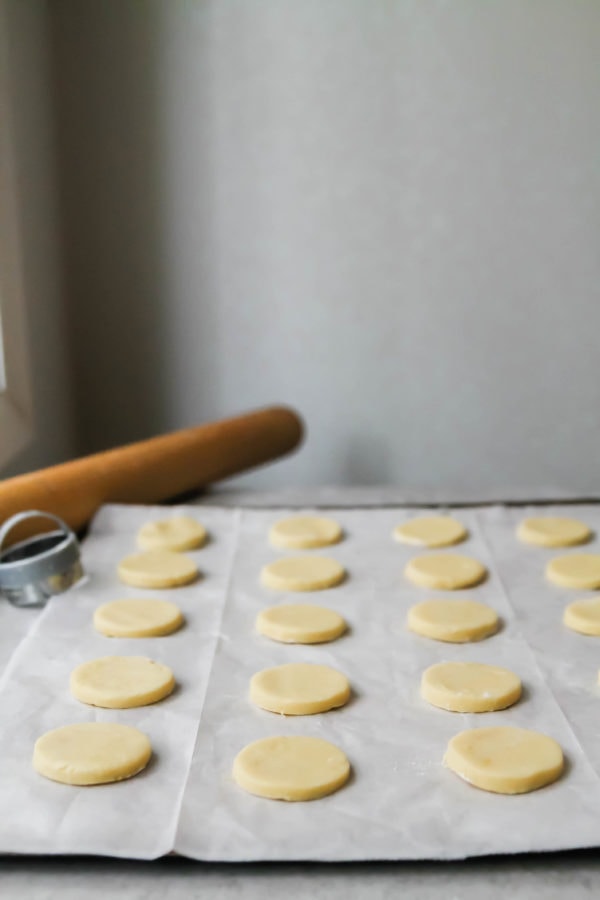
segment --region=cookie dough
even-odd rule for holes
[[[135,728],[126,725],[111,723],[88,722],[64,726],[45,733],[35,743],[33,758],[33,767],[40,774],[54,781],[72,785],[88,785],[114,782],[132,777],[145,768],[152,754],[151,744],[147,736]]]
[[[549,562],[546,569],[546,576],[553,583],[562,587],[585,590],[600,588],[600,554],[591,554],[575,553],[573,554],[556,557]]]
[[[405,569],[405,574],[408,579],[418,586],[441,590],[454,590],[477,585],[485,579],[487,572],[484,566],[476,560],[463,555],[447,553],[436,553],[418,556],[409,561]]]
[[[350,774],[350,764],[344,753],[336,746],[319,738],[303,736],[278,736],[258,740],[246,746],[236,757],[233,766],[233,777],[239,786],[251,793],[266,798],[290,801],[304,801],[316,799],[334,792],[345,784]]]
[[[109,637],[141,638],[146,637],[157,637],[170,634],[180,628],[184,621],[181,611],[176,605],[168,601],[142,598],[133,598],[129,599],[120,599],[103,604],[94,611],[94,626],[97,631]]]
[[[294,516],[276,522],[269,531],[269,539],[271,544],[277,547],[287,549],[306,549],[326,546],[339,542],[342,537],[342,527],[334,520],[329,518],[313,516]]]
[[[332,641],[345,632],[347,628],[347,624],[341,615],[331,609],[309,604],[286,604],[267,608],[259,613],[256,622],[257,631],[265,636],[277,641],[285,643],[311,644]]]
[[[70,677],[70,690],[74,697],[84,703],[97,707],[119,709],[144,706],[161,700],[170,694],[175,686],[175,680],[171,669],[146,657],[136,657],[110,656],[96,659],[82,664],[73,670]]]
[[[550,737],[530,730],[507,726],[500,726],[463,731],[450,740],[444,759],[444,764],[470,784],[488,791],[505,794],[515,794],[533,791],[558,779],[564,768],[563,754],[560,745]]]
[[[198,570],[194,561],[183,554],[165,550],[155,550],[129,556],[122,560],[118,567],[119,578],[125,583],[131,586],[144,588],[157,589],[174,587],[184,585],[196,580],[199,574]]]
[[[592,534],[590,528],[584,523],[571,518],[561,517],[532,517],[522,521],[517,530],[517,536],[521,541],[543,547],[558,547],[575,545],[583,543],[589,540]]]
[[[267,565],[262,569],[261,576],[262,584],[273,589],[285,591],[299,592],[320,590],[336,586],[345,578],[345,572],[342,566],[335,560],[326,557],[305,555],[279,559]]]
[[[207,539],[207,533],[204,527],[190,516],[175,516],[168,519],[145,523],[138,533],[137,540],[138,546],[143,550],[167,550],[178,552],[200,548],[204,545]]]
[[[564,612],[563,619],[564,625],[574,631],[587,635],[600,636],[600,598],[592,597],[576,601],[567,606]]]
[[[393,538],[399,542],[431,548],[453,545],[462,541],[467,537],[468,532],[461,522],[449,516],[426,516],[412,519],[396,527],[393,532]]]
[[[424,699],[434,706],[448,711],[478,713],[504,709],[516,703],[521,696],[522,686],[519,677],[507,669],[474,662],[443,662],[430,667],[423,673],[421,683],[421,694]]]
[[[416,604],[409,610],[407,622],[409,629],[422,636],[445,642],[460,643],[480,640],[494,634],[499,626],[498,616],[494,610],[482,603],[470,600],[443,600],[433,599]]]
[[[344,705],[350,697],[350,686],[347,678],[335,669],[324,665],[299,663],[290,663],[263,670],[253,676],[250,683],[250,699],[256,705],[266,710],[286,715],[310,715],[330,710]]]

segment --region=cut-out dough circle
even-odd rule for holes
[[[107,783],[130,778],[145,768],[152,754],[151,744],[147,736],[137,729],[123,724],[111,723],[88,722],[64,726],[45,733],[35,743],[33,758],[34,769],[40,774],[52,780],[71,785],[87,785]]]
[[[293,516],[278,521],[270,529],[269,538],[272,545],[285,549],[303,549],[316,548],[331,545],[339,542],[342,537],[342,527],[334,520],[326,517],[310,516]]]
[[[464,540],[468,534],[466,528],[457,520],[449,516],[428,516],[415,518],[397,526],[394,530],[393,535],[394,539],[403,543],[433,548],[454,545]]]
[[[591,590],[600,588],[600,555],[594,554],[573,553],[568,555],[556,557],[549,562],[546,569],[546,576],[553,583],[562,587],[584,590]]]
[[[196,564],[191,558],[183,554],[165,550],[155,550],[125,557],[118,566],[118,577],[125,583],[134,587],[153,589],[160,589],[181,586],[196,580],[199,574]]]
[[[564,610],[563,623],[570,629],[579,633],[592,636],[600,636],[600,597],[583,598],[570,604]]]
[[[345,572],[342,566],[336,561],[328,557],[304,555],[279,559],[265,566],[261,574],[261,581],[265,586],[276,590],[298,592],[322,590],[336,586],[345,578]]]
[[[164,600],[140,598],[126,598],[108,602],[97,608],[94,613],[94,626],[97,631],[109,637],[142,638],[168,635],[180,628],[184,621],[181,611],[175,604]]]
[[[342,616],[333,610],[310,604],[286,604],[278,606],[272,606],[260,612],[256,621],[256,627],[259,632],[270,639],[285,643],[311,644],[332,641],[345,632],[347,627],[346,623]]]
[[[84,703],[102,708],[121,709],[144,706],[157,702],[172,693],[175,686],[175,680],[171,669],[146,657],[109,656],[95,659],[80,665],[73,670],[70,677],[70,689],[74,697]]]
[[[166,550],[177,552],[201,548],[207,540],[207,532],[201,524],[190,516],[175,516],[168,519],[152,521],[144,524],[138,532],[137,541],[139,547],[144,551],[159,550]]]
[[[464,662],[452,661],[435,664],[424,671],[421,681],[421,694],[423,698],[436,707],[450,711],[465,713],[478,713],[504,709],[516,703],[521,696],[522,686],[519,677],[507,669],[474,662]]]
[[[517,536],[523,542],[543,547],[558,547],[575,545],[583,543],[589,540],[591,536],[591,530],[586,524],[575,519],[564,517],[530,517],[521,522],[517,530]]]
[[[305,663],[289,663],[260,671],[253,676],[250,683],[250,699],[256,705],[265,710],[286,715],[310,715],[330,710],[344,705],[350,697],[350,685],[345,675],[328,666]]]
[[[407,622],[409,629],[422,636],[436,640],[454,643],[461,643],[480,640],[493,634],[498,630],[499,620],[496,612],[485,604],[471,600],[461,600],[431,599],[417,604],[409,609]]]
[[[487,573],[485,567],[475,559],[458,554],[448,553],[433,553],[416,556],[407,563],[405,570],[405,576],[413,583],[421,587],[439,590],[454,590],[474,586],[483,581]]]

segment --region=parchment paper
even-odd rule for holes
[[[100,512],[85,543],[84,563],[91,577],[85,586],[51,601],[12,658],[0,686],[0,793],[4,810],[0,825],[0,852],[89,853],[152,859],[171,850],[202,860],[283,860],[444,859],[486,854],[574,848],[600,844],[600,692],[597,686],[600,640],[571,633],[560,623],[564,606],[579,594],[548,585],[543,573],[549,557],[570,550],[551,551],[519,544],[513,532],[528,508],[465,508],[455,513],[471,532],[459,550],[480,559],[491,572],[485,584],[460,594],[484,601],[498,610],[504,624],[498,634],[482,642],[455,646],[423,639],[405,630],[408,606],[433,594],[408,584],[401,574],[407,559],[420,551],[391,541],[393,526],[419,513],[414,509],[341,509],[330,511],[345,528],[345,541],[324,551],[345,565],[350,577],[338,588],[299,597],[337,609],[350,621],[350,633],[333,643],[309,646],[276,644],[254,633],[254,617],[263,606],[300,598],[263,589],[257,578],[262,565],[282,554],[267,543],[268,526],[287,511],[204,508],[189,510],[208,527],[213,539],[207,547],[193,554],[206,577],[191,587],[150,593],[176,601],[186,613],[187,627],[166,638],[124,641],[97,636],[90,621],[95,607],[108,599],[142,594],[119,584],[115,572],[118,561],[134,549],[135,532],[149,518],[166,516],[165,508],[107,507]],[[512,724],[545,732],[561,743],[569,763],[562,780],[535,793],[512,797],[494,795],[469,786],[440,764],[448,740],[462,729],[495,724]],[[48,782],[31,770],[33,741],[46,730],[66,723],[96,719],[134,724],[150,735],[156,756],[146,772],[127,782],[92,788],[69,787]],[[316,734],[342,747],[354,768],[350,783],[334,795],[308,803],[282,803],[252,797],[236,786],[230,776],[233,757],[247,742],[273,734]],[[68,695],[69,672],[80,661],[114,653],[149,655],[172,666],[180,686],[174,697],[140,710],[104,711],[87,708]],[[321,662],[347,673],[355,690],[351,702],[340,710],[309,717],[281,717],[252,707],[247,698],[249,678],[259,669],[289,661]],[[526,690],[522,701],[510,710],[479,715],[455,714],[433,708],[419,697],[419,677],[428,664],[451,659],[487,662],[509,667],[521,676]],[[561,507],[543,514],[574,515],[600,531],[599,506]],[[596,539],[584,549],[600,553]]]

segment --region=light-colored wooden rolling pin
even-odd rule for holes
[[[96,454],[0,482],[0,524],[15,513],[29,509],[39,509],[59,515],[75,532],[84,527],[103,503],[114,502],[143,504],[164,501],[273,460],[293,450],[301,441],[303,426],[298,414],[286,407],[270,407],[239,416],[178,431]],[[8,544],[43,530],[28,524],[28,531],[18,527]]]

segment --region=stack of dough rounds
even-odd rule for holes
[[[584,523],[574,519],[563,517],[535,517],[523,520],[517,530],[517,536],[521,541],[543,547],[560,547],[580,544],[589,540],[591,536],[591,529]]]
[[[566,626],[572,630],[585,635],[600,636],[600,597],[592,597],[576,601],[568,605],[564,611],[563,622]]]
[[[286,604],[267,608],[259,613],[256,622],[257,631],[270,639],[285,643],[309,644],[327,642],[334,640],[346,631],[347,625],[343,617],[331,609],[309,604]]]
[[[319,738],[303,736],[278,736],[258,740],[246,746],[235,758],[232,776],[239,786],[251,793],[265,798],[289,801],[307,801],[328,795],[342,787],[350,776],[350,764],[344,753],[336,746]]]
[[[470,600],[444,600],[432,599],[415,605],[409,610],[407,622],[409,629],[422,636],[441,641],[456,643],[461,643],[480,640],[493,634],[498,630],[499,624],[498,616],[494,610],[482,603]]]
[[[302,556],[281,558],[263,567],[261,574],[261,581],[266,587],[283,591],[300,592],[321,590],[333,587],[342,582],[345,576],[345,569],[335,560],[320,556],[304,555]]]
[[[584,590],[591,590],[600,588],[600,555],[594,554],[573,553],[573,554],[556,557],[549,562],[546,569],[547,578],[555,584],[563,587]]]
[[[397,541],[409,544],[432,548],[453,545],[466,539],[468,533],[462,523],[449,516],[430,516],[415,518],[397,526],[393,532],[393,536]]]
[[[253,676],[250,683],[250,700],[262,709],[286,715],[310,715],[327,711],[344,705],[350,697],[350,686],[347,678],[335,669],[324,665],[296,663],[289,663],[261,671]]]
[[[70,689],[74,697],[84,703],[102,708],[123,709],[144,706],[157,702],[172,693],[175,686],[175,679],[170,668],[145,657],[131,657],[111,656],[96,659],[80,665],[71,672]]]
[[[448,553],[436,553],[415,557],[409,561],[405,569],[405,576],[415,584],[422,587],[441,590],[453,590],[470,587],[478,584],[483,581],[487,573],[485,567],[476,560],[463,555]]]
[[[515,794],[533,791],[558,779],[563,772],[564,760],[560,745],[550,737],[533,731],[507,726],[502,726],[463,731],[450,740],[444,759],[444,764],[470,784],[488,791],[505,794]]]
[[[341,526],[334,520],[329,518],[313,516],[294,516],[276,522],[272,527],[269,534],[270,542],[277,547],[287,549],[306,549],[327,546],[339,542],[342,536]]]
[[[207,539],[207,533],[204,527],[192,517],[186,516],[176,516],[165,520],[149,522],[142,526],[138,533],[137,540],[138,546],[144,551],[157,550],[166,550],[178,552],[200,548],[204,545]]]
[[[147,736],[135,728],[122,724],[89,722],[64,726],[48,732],[36,741],[33,756],[33,766],[38,773],[54,781],[72,785],[92,785],[118,781],[132,777],[145,768],[152,754],[151,744]]]
[[[521,682],[517,675],[507,669],[473,662],[443,662],[429,667],[423,674],[421,682],[421,694],[423,698],[436,707],[450,711],[464,713],[479,713],[505,709],[518,701],[522,692]]]
[[[121,580],[130,586],[153,589],[171,588],[184,585],[196,580],[199,575],[197,567],[194,561],[186,555],[165,550],[154,550],[126,557],[118,566],[118,574]]]
[[[181,611],[175,604],[165,600],[138,598],[112,600],[95,609],[94,618],[94,626],[96,630],[108,637],[140,638],[147,637],[157,637],[170,634],[180,628],[184,621]]]

